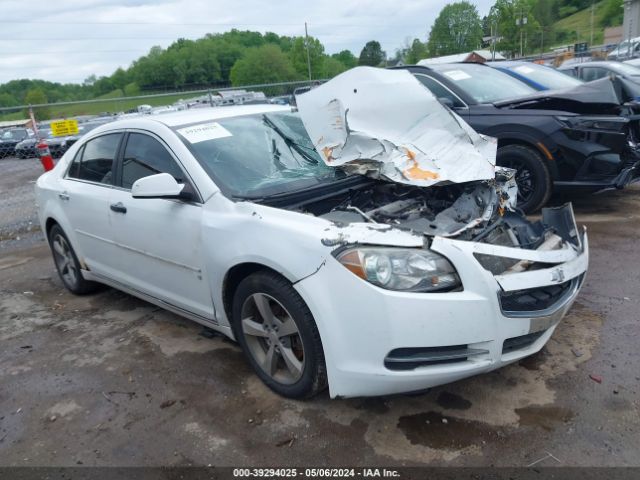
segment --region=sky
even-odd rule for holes
[[[80,83],[90,75],[109,75],[119,67],[125,68],[155,45],[165,48],[178,38],[198,39],[208,33],[224,32],[233,28],[265,32],[272,31],[281,35],[304,35],[304,23],[308,22],[309,34],[319,38],[329,54],[348,48],[357,56],[367,40],[378,40],[390,55],[409,39],[419,38],[425,42],[430,27],[440,11],[449,2],[445,0],[231,0],[11,0],[0,0],[0,83],[19,78],[35,78],[65,83]],[[481,18],[487,13],[494,0],[475,0]]]

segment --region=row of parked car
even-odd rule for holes
[[[17,157],[21,159],[33,158],[38,156],[37,149],[37,144],[42,141],[47,145],[53,158],[60,158],[80,137],[99,126],[111,120],[101,120],[81,123],[78,128],[79,132],[75,135],[60,137],[55,137],[48,125],[44,124],[39,127],[37,133],[30,128],[9,128],[0,132],[0,158],[11,156]]]
[[[497,164],[517,169],[518,206],[528,213],[539,210],[555,191],[592,192],[612,188],[622,188],[640,176],[639,128],[637,114],[640,109],[640,69],[617,62],[590,62],[558,70],[534,63],[504,61],[485,64],[467,63],[420,65],[396,67],[411,71],[432,93],[470,124],[477,132],[496,138],[498,142]],[[587,68],[606,68],[607,72],[586,83],[581,78],[593,78]]]

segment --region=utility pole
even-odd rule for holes
[[[308,33],[307,26],[307,22],[305,22],[305,41],[307,57],[308,71],[309,81],[313,80],[312,79],[311,68],[310,58],[309,45]]]
[[[594,1],[592,0],[591,8],[590,23],[590,41],[589,46],[593,46],[594,25]]]
[[[524,56],[523,55],[523,29],[524,27],[527,23],[527,16],[525,16],[524,11],[525,10],[521,9],[519,15],[520,16],[516,18],[516,25],[520,27],[520,57]]]

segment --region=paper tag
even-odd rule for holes
[[[232,133],[216,122],[211,122],[213,123],[200,124],[176,130],[192,144],[204,141],[228,137],[232,137]]]
[[[461,70],[453,70],[444,72],[443,71],[444,75],[445,75],[455,81],[458,81],[472,78],[470,75],[465,72]]]
[[[527,74],[534,72],[534,69],[530,67],[526,66],[518,66],[514,68],[515,71],[520,73]]]

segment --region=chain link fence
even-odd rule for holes
[[[5,107],[0,107],[0,129],[9,127],[13,123],[29,120],[29,107],[33,108],[34,115],[38,122],[58,118],[78,118],[82,120],[97,116],[115,116],[120,114],[136,112],[150,112],[166,110],[192,108],[204,105],[225,105],[268,102],[281,103],[288,103],[288,99],[297,89],[319,84],[325,80],[301,81],[261,84],[232,87],[199,89],[111,98],[105,97],[88,100],[73,101]]]

